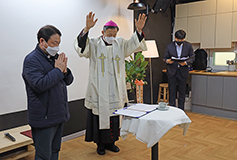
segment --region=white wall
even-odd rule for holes
[[[110,20],[114,20],[119,25],[120,29],[118,35],[128,39],[132,35],[133,29],[133,12],[125,8],[133,1],[129,0],[118,0],[114,1],[108,0],[0,0],[0,51],[1,61],[0,66],[1,70],[0,79],[0,115],[13,112],[24,110],[27,108],[25,86],[21,76],[22,70],[22,64],[25,56],[34,49],[37,43],[37,32],[43,25],[50,24],[56,26],[62,33],[60,48],[60,52],[65,52],[69,59],[68,66],[72,71],[75,77],[74,82],[69,88],[68,86],[69,101],[85,98],[88,75],[88,70],[89,60],[79,57],[74,50],[72,44],[74,39],[80,31],[85,25],[85,17],[90,11],[94,11],[97,15],[95,17],[99,19],[96,25],[90,32],[90,37],[96,37],[100,35],[103,25]]]

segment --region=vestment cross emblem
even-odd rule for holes
[[[117,53],[115,60],[116,61],[117,61],[118,76],[120,77],[120,73],[119,62],[121,60],[120,56],[119,58]]]
[[[106,58],[102,52],[100,57],[97,58],[101,59],[101,65],[102,69],[101,67],[103,78],[104,76],[104,71],[105,73],[104,66],[104,59],[108,58],[107,57]]]

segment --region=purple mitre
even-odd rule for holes
[[[111,26],[118,27],[116,23],[111,20],[107,22],[104,26]]]

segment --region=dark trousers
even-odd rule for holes
[[[36,152],[35,153],[35,160],[58,160],[58,155],[61,147],[61,143],[62,131],[63,127],[62,123],[53,127],[45,128],[33,128],[32,126],[32,134]]]
[[[99,116],[93,114],[91,109],[88,109],[87,118],[86,133],[85,137],[85,141],[90,142],[94,141],[93,142],[98,144],[105,143],[113,143],[119,139],[120,130],[119,129],[119,116],[114,116],[110,117],[110,129],[99,129]]]
[[[172,106],[176,106],[177,87],[178,85],[178,92],[179,90],[178,99],[178,108],[182,109],[183,110],[184,110],[185,96],[186,86],[186,82],[187,78],[184,78],[181,74],[179,69],[178,69],[174,76],[170,77],[168,77],[169,93],[169,105]]]

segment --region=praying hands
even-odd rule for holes
[[[55,68],[58,68],[64,73],[68,72],[67,71],[67,63],[68,57],[66,57],[65,53],[61,53],[61,55],[60,53],[57,60],[55,60]]]

